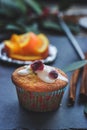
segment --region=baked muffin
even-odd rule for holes
[[[20,67],[13,72],[12,75],[12,81],[16,87],[17,92],[18,96],[19,102],[22,106],[28,110],[41,112],[50,111],[57,109],[60,104],[61,99],[65,90],[66,86],[68,83],[68,79],[66,74],[61,70],[57,68],[49,66],[44,64],[40,61],[34,61],[34,62],[30,64],[32,65],[28,65]]]

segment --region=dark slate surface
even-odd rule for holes
[[[51,112],[41,113],[29,112],[25,110],[19,105],[17,97],[15,88],[11,81],[11,74],[18,66],[5,63],[2,63],[0,60],[0,130],[17,130],[28,130],[26,129],[33,130],[41,130],[43,129],[48,130],[63,129],[78,128],[82,129],[87,128],[87,118],[84,114],[84,105],[78,103],[78,96],[79,92],[80,82],[78,84],[77,91],[77,95],[75,103],[73,107],[69,107],[67,106],[68,94],[69,85],[68,85],[61,102],[61,105],[59,109],[55,111]],[[61,69],[71,63],[75,61],[80,60],[79,56],[77,54],[72,46],[67,39],[68,38],[56,36],[48,36],[49,40],[50,40],[51,44],[55,45],[58,49],[58,55],[55,61],[50,65],[55,66],[61,68]],[[77,37],[77,39],[83,51],[86,52],[87,50],[87,38],[85,37]],[[70,80],[70,77],[71,73],[67,73]]]

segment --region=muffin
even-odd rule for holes
[[[31,65],[27,65],[17,68],[12,74],[12,81],[13,83],[16,87],[18,97],[19,101],[19,102],[22,106],[28,110],[32,111],[43,112],[55,110],[59,107],[61,100],[62,97],[64,93],[66,87],[68,83],[68,79],[66,74],[61,70],[58,68],[57,68],[43,64],[42,61],[38,60],[40,61],[35,61],[30,64]]]

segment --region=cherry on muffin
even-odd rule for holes
[[[49,72],[49,77],[52,79],[56,79],[58,77],[58,73],[54,70],[53,70]]]
[[[31,64],[31,68],[34,72],[40,70],[42,71],[44,68],[44,63],[43,65],[42,61],[38,60],[40,61],[36,61]]]

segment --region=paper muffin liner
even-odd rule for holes
[[[52,111],[58,108],[60,104],[62,96],[63,96],[64,92],[66,87],[63,88],[56,91],[48,92],[32,92],[24,90],[24,89],[17,86],[16,87],[17,93],[19,101],[19,102],[22,106],[28,110],[32,111],[41,112]]]

